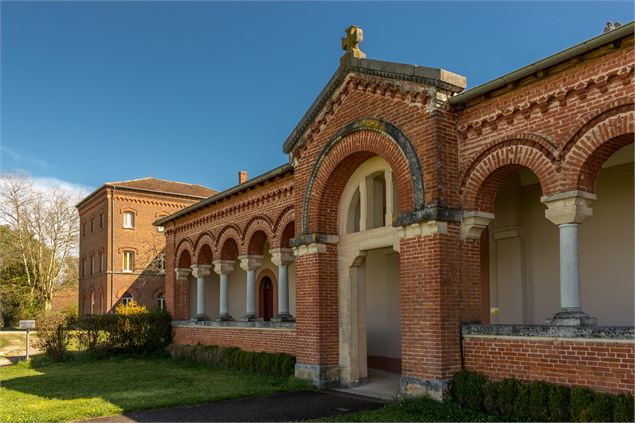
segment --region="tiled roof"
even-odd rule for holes
[[[146,190],[157,191],[176,194],[202,197],[207,198],[217,193],[218,192],[200,185],[184,183],[160,179],[152,177],[146,177],[144,178],[125,181],[112,182],[108,182],[104,185],[109,186],[124,187],[128,188]]]

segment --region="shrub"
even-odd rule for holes
[[[167,349],[168,353],[175,359],[219,367],[230,368],[279,377],[287,377],[292,376],[295,368],[295,357],[286,354],[261,352],[244,351],[234,347],[229,347],[194,345],[184,345],[170,344]]]
[[[555,422],[570,421],[570,410],[569,412],[570,394],[571,390],[569,387],[558,385],[549,385],[549,413],[550,417],[549,420]]]
[[[509,418],[525,421],[634,421],[634,398],[626,394],[614,395],[595,392],[588,388],[571,388],[539,381],[528,384],[512,379],[505,379],[499,382],[488,381],[472,372],[460,371],[453,377],[451,394],[454,401],[465,407],[474,409],[478,406],[491,415],[499,414]],[[480,392],[481,398],[475,398],[475,396]]]
[[[103,354],[123,353],[142,354],[155,353],[164,349],[171,342],[171,318],[168,313],[161,311],[154,311],[148,312],[144,307],[132,306],[119,306],[115,314],[94,315],[81,317],[76,324],[78,344],[83,350]]]
[[[36,344],[39,348],[43,349],[50,358],[55,361],[61,361],[68,357],[68,346],[70,339],[70,334],[69,327],[72,323],[72,319],[67,314],[56,312],[46,312],[37,319],[38,340]]]
[[[616,397],[614,401],[613,414],[613,421],[620,422],[631,422],[635,421],[635,410],[633,398],[634,397],[623,394],[621,394]]]

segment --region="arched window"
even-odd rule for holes
[[[91,291],[90,300],[90,313],[91,315],[94,314],[95,298],[95,296],[94,291]]]
[[[162,311],[165,310],[165,298],[163,293],[159,293],[159,294],[157,297],[157,308]]]
[[[134,299],[132,295],[128,292],[127,292],[122,296],[121,303],[125,306],[126,306],[130,304]]]

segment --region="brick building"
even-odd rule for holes
[[[297,356],[296,375],[321,386],[361,384],[372,377],[367,370],[378,368],[399,374],[403,394],[445,397],[450,377],[463,366],[494,378],[536,379],[611,392],[632,392],[635,384],[633,270],[633,135],[635,126],[633,28],[632,22],[466,92],[466,78],[445,70],[366,59],[359,49],[361,29],[349,27],[340,66],[283,145],[289,163],[154,222],[165,228],[167,265],[165,290],[176,342],[235,346],[250,350],[286,352]]]
[[[151,308],[165,306],[165,255],[165,239],[162,228],[153,226],[154,221],[212,195],[216,192],[202,186],[162,180],[149,177],[135,180],[106,183],[81,201],[77,206],[80,217],[79,280],[79,298],[78,311],[80,315],[106,313],[119,303],[134,300]]]

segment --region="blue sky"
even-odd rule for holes
[[[1,170],[22,171],[39,178],[95,188],[104,182],[149,176],[201,184],[220,190],[236,184],[238,170],[246,169],[252,177],[287,161],[281,145],[339,65],[341,35],[350,23],[363,27],[365,40],[361,46],[369,58],[439,67],[467,76],[470,88],[602,33],[606,20],[632,21],[634,5],[629,2],[497,2],[323,3],[109,2],[1,2]]]

